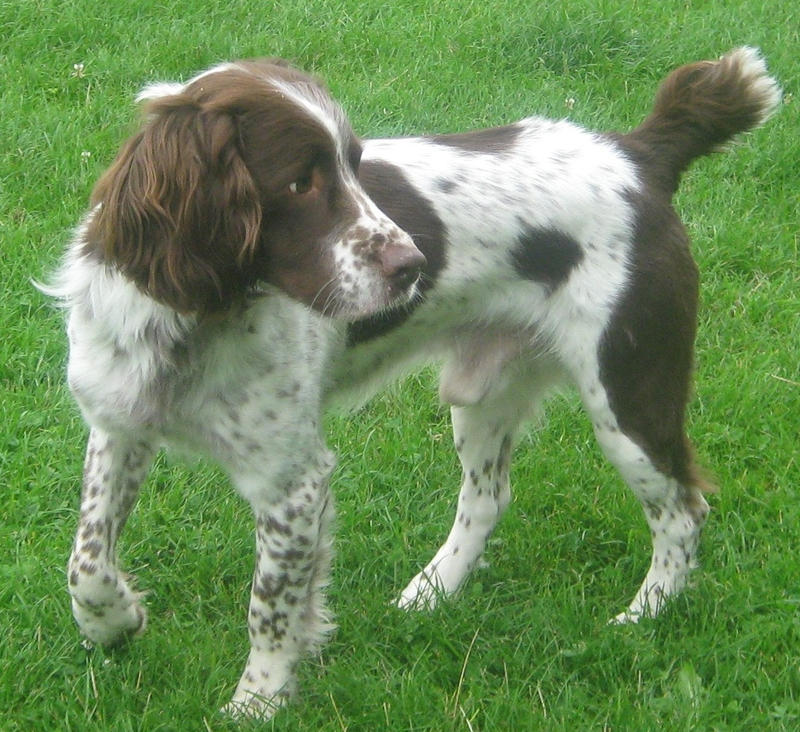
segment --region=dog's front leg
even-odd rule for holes
[[[116,542],[136,499],[140,485],[149,467],[154,450],[149,443],[120,436],[111,436],[99,429],[93,427],[87,445],[79,523],[68,567],[68,579],[74,616],[82,632],[92,641],[106,645],[115,644],[129,635],[142,631],[146,623],[146,611],[139,601],[140,595],[132,590],[125,575],[116,566]]]
[[[283,494],[280,500],[263,501],[253,498],[251,489],[243,491],[250,499],[256,518],[256,562],[249,608],[248,623],[251,649],[245,669],[232,700],[224,710],[231,714],[269,718],[293,693],[295,682],[295,667],[303,654],[319,646],[332,626],[328,622],[323,593],[330,571],[331,545],[330,527],[334,511],[328,488],[328,478],[333,466],[333,459],[325,452],[318,465],[299,479],[292,479],[288,484],[274,487]]]

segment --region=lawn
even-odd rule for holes
[[[327,418],[329,441],[341,457],[333,482],[338,507],[337,554],[329,597],[340,627],[321,655],[300,666],[301,695],[265,728],[283,730],[727,730],[800,728],[800,270],[798,259],[800,128],[797,103],[799,27],[790,2],[705,2],[458,0],[292,0],[285,2],[197,0],[0,0],[0,282],[0,481],[0,730],[226,730],[236,726],[215,711],[230,697],[247,655],[245,615],[253,557],[250,511],[213,467],[159,458],[122,541],[123,564],[149,593],[150,627],[134,644],[111,652],[82,645],[70,613],[64,570],[75,527],[86,429],[66,389],[63,315],[30,285],[53,271],[96,179],[136,121],[132,98],[144,81],[182,78],[223,59],[256,55],[282,55],[325,78],[363,136],[454,131],[509,122],[532,113],[567,118],[597,129],[629,130],[647,111],[658,81],[672,67],[745,44],[759,46],[785,89],[785,103],[774,119],[725,154],[698,162],[685,179],[675,204],[688,225],[703,278],[696,381],[688,428],[704,462],[721,484],[701,546],[702,565],[691,587],[656,620],[628,628],[605,625],[633,597],[649,563],[649,534],[637,503],[601,458],[578,402],[570,393],[551,402],[548,422],[524,439],[514,455],[514,503],[490,543],[487,561],[458,596],[431,613],[401,613],[388,602],[431,556],[452,521],[459,470],[431,372],[411,377],[354,415]]]

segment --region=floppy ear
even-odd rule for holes
[[[179,94],[153,100],[147,109],[146,127],[123,146],[115,161],[97,183],[91,200],[99,207],[90,223],[88,243],[107,262],[117,267],[151,297],[181,312],[212,312],[226,309],[243,293],[247,285],[247,271],[258,246],[261,212],[258,189],[239,152],[239,134],[235,117],[224,111],[204,109],[194,101]]]

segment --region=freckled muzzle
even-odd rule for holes
[[[340,289],[346,303],[346,311],[359,317],[369,315],[394,304],[405,301],[415,293],[415,285],[426,262],[426,258],[414,243],[411,237],[388,220],[381,216],[377,222],[386,221],[386,226],[375,226],[375,219],[369,224],[356,225],[343,242],[342,256],[337,257],[342,285]]]

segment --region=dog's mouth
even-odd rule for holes
[[[375,277],[375,284],[363,287],[353,287],[346,277],[343,281],[332,281],[321,288],[312,302],[308,303],[312,308],[327,317],[347,322],[351,322],[395,311],[401,311],[409,308],[421,295],[421,289],[419,285],[421,278],[421,269],[409,268],[389,278]]]

